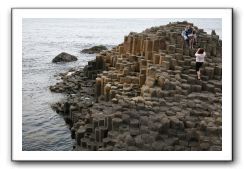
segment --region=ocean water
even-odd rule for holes
[[[52,93],[49,90],[49,86],[55,84],[58,80],[54,76],[71,68],[76,67],[82,67],[88,63],[86,62],[96,57],[92,54],[81,54],[80,52],[82,49],[91,47],[95,45],[104,45],[110,48],[123,42],[124,36],[132,32],[140,32],[150,27],[164,25],[170,22],[187,20],[200,28],[203,28],[206,32],[210,33],[213,28],[221,38],[222,36],[222,27],[221,19],[170,19],[53,19],[43,19],[45,18],[32,19],[24,18],[22,28],[23,32],[22,36],[22,50],[23,54],[22,65],[23,69],[22,76],[23,80],[22,88],[23,106],[22,119],[23,123],[22,134],[22,149],[25,151],[68,151],[72,150],[73,141],[70,136],[70,132],[62,117],[55,112],[50,108],[50,104],[59,101],[66,96],[62,94]],[[61,52],[66,52],[74,55],[78,57],[78,61],[69,63],[53,64],[52,59]]]

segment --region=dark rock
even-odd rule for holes
[[[212,135],[218,135],[219,131],[218,133],[218,127],[207,127],[206,129],[207,135],[211,136]]]
[[[157,142],[153,142],[152,145],[152,149],[155,151],[162,151],[165,146],[166,146],[164,142],[160,141],[155,141]]]
[[[189,146],[192,147],[199,147],[199,143],[196,141],[189,141]]]
[[[131,135],[127,135],[125,138],[125,142],[128,144],[126,145],[133,146],[135,145],[135,141],[133,137]]]
[[[165,146],[163,150],[166,151],[173,151],[174,150],[174,146]]]
[[[122,114],[122,122],[125,124],[129,124],[130,122],[130,116],[127,114]]]
[[[185,149],[185,147],[180,145],[175,145],[175,151],[184,151]]]
[[[77,59],[77,57],[67,53],[63,52],[61,53],[55,57],[52,61],[53,63],[62,62],[70,62],[78,60]]]
[[[201,116],[206,117],[210,116],[210,112],[202,110],[198,109],[200,110],[192,110],[190,113],[191,116]]]
[[[70,104],[67,102],[65,102],[64,105],[64,114],[70,114]]]
[[[128,131],[130,131],[130,135],[133,137],[134,137],[140,134],[140,130],[138,129],[132,129],[132,128]]]
[[[151,143],[156,139],[152,138],[154,137],[149,134],[142,134],[141,137],[144,143],[149,144]]]
[[[190,129],[186,129],[186,141],[198,141],[198,136],[196,132],[196,129],[192,128]]]
[[[210,151],[222,151],[222,147],[220,146],[211,146],[210,149]]]
[[[201,121],[199,125],[199,126],[201,130],[205,130],[207,128],[207,124],[206,121]]]
[[[104,50],[107,50],[107,47],[102,45],[98,45],[100,46],[94,46],[88,49],[84,49],[80,52],[85,53],[91,54],[98,53]]]
[[[80,145],[81,142],[80,142],[83,137],[84,139],[84,135],[86,131],[87,130],[83,127],[80,127],[76,133],[76,140],[78,145]]]
[[[113,131],[118,131],[119,129],[120,124],[121,126],[122,120],[123,119],[118,118],[113,118],[112,121],[112,127]]]
[[[145,134],[149,133],[149,128],[146,126],[142,126],[144,125],[140,126],[140,134]]]
[[[184,146],[188,146],[188,142],[187,141],[179,140],[179,145]]]
[[[138,148],[134,146],[128,146],[127,150],[130,151],[138,151]]]
[[[192,147],[190,147],[190,151],[200,151],[201,150],[200,147],[194,146]]]
[[[172,118],[170,121],[170,128],[175,129],[184,129],[184,123],[178,119],[176,118]]]
[[[175,137],[171,137],[173,138],[169,138],[165,139],[165,144],[169,146],[175,146],[173,145],[178,144],[179,139]]]
[[[160,130],[162,125],[161,122],[152,122],[150,121],[148,125],[150,130],[155,131],[159,131]]]
[[[141,135],[139,135],[135,137],[135,142],[137,147],[142,147],[143,145],[143,141],[141,137]]]
[[[166,115],[169,116],[175,116],[176,114],[176,112],[170,111],[170,110],[166,112]]]
[[[186,128],[194,128],[196,124],[195,122],[189,121],[185,121],[185,123],[184,124]]]
[[[148,125],[148,117],[146,116],[142,116],[141,115],[140,120],[141,125]]]
[[[139,124],[139,120],[135,119],[131,119],[130,122],[130,128],[139,128],[140,122]]]
[[[164,133],[167,132],[167,131],[170,127],[170,120],[167,118],[163,118],[161,121],[161,126],[159,131],[160,133]]]
[[[209,143],[201,143],[200,146],[201,149],[205,151],[209,149],[210,146]]]

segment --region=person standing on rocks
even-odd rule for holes
[[[193,45],[196,45],[197,39],[197,33],[196,29],[193,28]]]
[[[186,34],[189,40],[188,39],[189,43],[189,48],[192,49],[193,49],[194,37],[193,33],[193,29],[190,24],[189,26],[188,24]]]
[[[197,52],[195,53],[196,59],[196,68],[197,76],[198,80],[201,80],[200,72],[200,68],[201,68],[204,62],[204,58],[206,57],[206,53],[204,49],[202,48],[198,48]]]
[[[189,45],[189,39],[187,35],[187,31],[188,29],[186,26],[185,28],[182,32],[181,34],[184,39],[186,46],[187,48]]]

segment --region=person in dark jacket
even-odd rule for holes
[[[187,33],[188,27],[185,27],[185,28],[182,32],[181,34],[185,42],[185,46],[188,47],[189,47],[189,39],[187,35]]]
[[[181,34],[185,41],[185,44],[192,49],[193,47],[194,40],[193,37],[194,39],[193,34],[193,29],[191,25],[187,25],[189,26],[186,26],[185,30],[181,32],[183,33]]]

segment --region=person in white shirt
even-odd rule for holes
[[[202,66],[204,62],[204,58],[206,57],[206,53],[204,49],[202,48],[198,48],[197,52],[195,53],[196,59],[196,68],[197,76],[198,80],[201,80],[200,73],[200,69]]]

